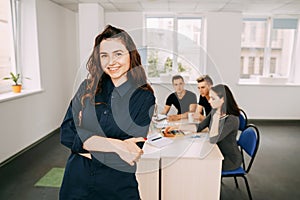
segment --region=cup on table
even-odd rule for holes
[[[193,123],[194,121],[194,112],[188,112],[188,121],[189,123]]]

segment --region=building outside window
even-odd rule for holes
[[[241,37],[241,65],[240,78],[248,78],[249,79],[261,76],[268,77],[282,77],[289,78],[291,69],[296,66],[292,59],[296,59],[294,54],[295,48],[296,34],[298,21],[297,19],[265,18],[243,18],[243,29]]]
[[[298,21],[297,19],[273,19],[273,24],[271,32],[271,41],[270,48],[271,50],[270,69],[269,73],[273,73],[280,76],[289,76],[290,71],[292,66],[292,61],[295,55],[294,55],[296,36]]]
[[[266,19],[244,19],[243,22],[243,31],[242,33],[241,56],[243,59],[241,62],[241,70],[240,77],[243,78],[250,78],[250,76],[255,75],[262,75],[260,69],[262,66],[261,60],[263,60],[264,56],[264,50],[266,42],[267,24],[267,23]]]

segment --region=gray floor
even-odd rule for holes
[[[261,143],[258,154],[248,178],[253,198],[257,200],[281,200],[283,199],[296,200],[300,199],[300,192],[299,188],[300,184],[300,147],[297,146],[300,142],[300,121],[249,121],[254,123],[258,126],[261,133]],[[35,182],[53,167],[64,167],[68,154],[68,150],[59,144],[59,135],[57,131],[46,140],[0,168],[0,200],[53,200],[58,199],[58,189],[52,188],[34,187]],[[232,178],[223,179],[221,191],[221,200],[243,199],[247,199],[247,195],[243,179],[239,179],[240,189],[236,189]]]
[[[248,177],[253,199],[260,200],[282,200],[286,199],[291,200],[300,200],[300,192],[299,188],[300,184],[300,147],[298,146],[300,141],[300,122],[282,122],[278,121],[274,122],[266,121],[263,122],[253,121],[258,126],[261,134],[261,141],[257,156],[255,159],[253,166]],[[242,178],[239,179],[240,191],[235,188],[234,179],[228,178],[223,180],[221,195],[221,199],[247,199],[246,189]]]

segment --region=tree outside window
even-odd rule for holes
[[[196,76],[191,78],[193,81],[199,75],[200,59],[201,59],[200,50],[201,18],[188,18],[166,17],[146,17],[146,31],[145,38],[147,49],[147,69],[148,77],[151,78],[159,77],[162,75],[168,75],[190,73],[187,75]]]

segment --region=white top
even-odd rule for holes
[[[152,143],[149,141],[146,142],[143,148],[144,153],[141,158],[151,158],[155,159],[164,158],[172,158],[176,159],[181,158],[209,159],[214,159],[223,160],[223,156],[218,148],[215,144],[211,144],[208,140],[208,133],[201,133],[199,134],[190,134],[183,136],[177,136],[173,138],[167,138],[168,140],[172,140],[173,142],[167,145],[160,148],[150,144]],[[164,137],[161,138],[164,139]]]

